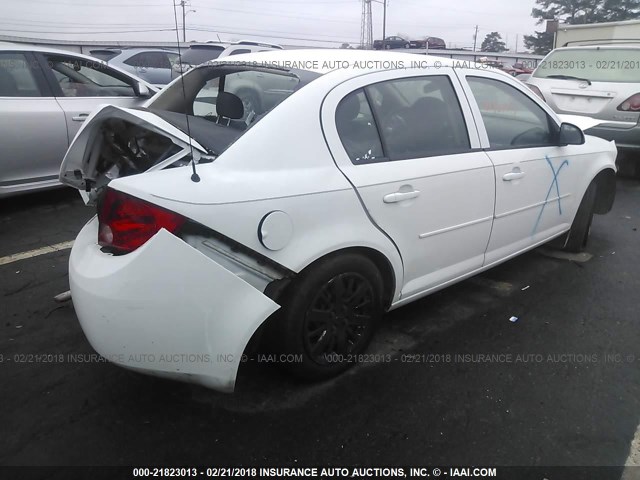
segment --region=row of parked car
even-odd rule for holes
[[[176,50],[132,48],[123,49],[117,48],[96,49],[90,51],[91,56],[101,59],[111,65],[117,66],[141,78],[150,83],[160,86],[165,85],[196,65],[219,58],[235,55],[260,51],[265,51],[283,48],[278,45],[248,41],[239,41],[229,45],[224,45],[217,42],[213,42],[198,44],[192,44],[179,54]]]
[[[181,52],[158,49],[112,48],[91,50],[92,57],[78,54],[28,46],[0,45],[0,113],[4,119],[0,134],[4,154],[0,174],[0,196],[59,185],[57,177],[61,159],[83,122],[98,105],[106,103],[122,106],[140,106],[163,86],[198,64],[234,55],[282,49],[276,45],[245,41],[227,45],[213,43],[193,44]],[[557,112],[595,117],[607,122],[591,131],[618,144],[619,148],[637,152],[640,148],[640,90],[637,72],[640,67],[640,46],[636,45],[591,46],[569,47],[556,50],[543,60],[533,75],[522,65],[515,65],[510,69],[487,60],[486,64],[500,69],[524,81]],[[245,112],[258,111],[264,95],[237,86]]]
[[[386,50],[395,49],[400,49],[419,48],[424,49],[428,47],[430,49],[446,49],[446,43],[442,38],[436,37],[426,37],[422,39],[409,40],[399,36],[389,36],[382,40],[375,40],[372,47],[377,50],[386,49]]]
[[[107,103],[125,107],[140,106],[167,84],[194,66],[213,59],[252,52],[282,49],[276,45],[244,41],[228,45],[209,43],[191,45],[179,55],[177,51],[157,49],[108,49],[92,50],[90,56],[52,49],[8,44],[0,45],[0,143],[2,147],[2,161],[0,165],[0,197],[59,185],[58,176],[61,162],[68,147],[85,120],[99,105]]]

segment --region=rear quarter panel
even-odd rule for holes
[[[333,81],[325,75],[302,89],[279,105],[266,117],[254,126],[213,163],[199,166],[200,183],[192,183],[190,167],[159,171],[113,180],[111,186],[179,213],[246,246],[295,272],[299,272],[316,260],[330,253],[349,247],[366,247],[377,251],[387,258],[395,274],[397,297],[402,283],[402,261],[395,246],[369,219],[353,188],[336,166],[327,147],[320,123],[320,104]],[[274,210],[284,211],[293,223],[293,234],[287,246],[278,251],[269,250],[260,243],[258,231],[261,220]]]

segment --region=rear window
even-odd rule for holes
[[[316,73],[300,70],[293,70],[241,68],[235,66],[209,66],[196,68],[183,75],[183,82],[177,82],[165,89],[155,97],[148,108],[186,114],[199,117],[230,127],[243,130],[263,117],[276,106],[305,85],[320,75]],[[223,107],[219,108],[218,98],[223,98]]]
[[[93,57],[100,59],[104,61],[107,61],[113,58],[122,52],[119,50],[91,50],[90,53]]]
[[[225,48],[219,47],[199,47],[191,46],[187,51],[182,54],[182,63],[190,65],[198,65],[211,60],[218,58],[224,49]]]
[[[606,49],[593,47],[588,49],[572,49],[568,50],[560,49],[553,51],[540,63],[533,76],[537,78],[546,78],[557,75],[571,76],[598,82],[612,82],[629,83],[638,82],[640,66],[640,49]]]

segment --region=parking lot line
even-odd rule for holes
[[[0,258],[0,265],[3,265],[13,263],[22,260],[63,250],[70,249],[73,245],[74,241],[69,241],[60,243],[43,247],[33,250],[25,252],[14,254]]]

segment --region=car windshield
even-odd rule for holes
[[[556,76],[569,77],[588,80],[592,82],[614,82],[627,83],[638,82],[638,71],[640,67],[640,48],[634,49],[625,48],[615,49],[594,47],[586,49],[561,49],[553,51],[540,63],[533,76],[537,78],[547,78]]]
[[[182,63],[190,65],[199,65],[205,62],[218,58],[224,49],[223,47],[212,47],[214,46],[200,47],[192,46],[181,55]]]

